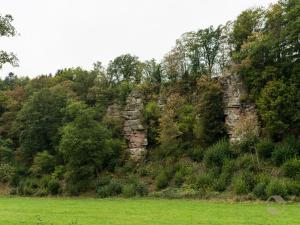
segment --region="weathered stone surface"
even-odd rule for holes
[[[228,131],[231,143],[236,143],[240,141],[243,135],[240,131],[244,121],[250,121],[251,125],[254,129],[258,128],[257,115],[255,107],[252,103],[246,100],[247,92],[245,86],[241,77],[237,74],[232,72],[228,72],[228,73],[220,77],[219,76],[219,81],[223,89],[224,93],[225,117],[226,115],[225,121]]]
[[[135,161],[140,161],[143,157],[145,155],[147,143],[147,129],[144,127],[143,122],[142,110],[143,108],[143,102],[141,94],[137,90],[133,90],[127,99],[125,109],[123,112],[124,124],[123,130],[124,136],[127,141],[128,145],[128,151],[131,159]]]

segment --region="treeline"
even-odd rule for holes
[[[76,195],[83,193],[96,194],[101,197],[120,195],[130,196],[150,194],[154,196],[173,197],[183,197],[228,196],[237,195],[263,199],[276,194],[286,197],[300,195],[300,44],[299,40],[300,26],[300,4],[298,0],[284,0],[265,9],[261,8],[249,9],[241,13],[236,20],[217,27],[211,27],[183,34],[176,42],[175,46],[160,63],[153,60],[142,62],[138,57],[128,54],[122,55],[112,60],[105,69],[100,62],[95,63],[93,69],[89,71],[79,68],[61,69],[53,75],[42,75],[35,78],[20,78],[11,73],[0,82],[0,182],[10,186],[12,194],[29,195],[67,194]],[[249,95],[243,97],[243,101],[250,101],[256,104],[261,128],[260,133],[251,131],[249,123],[242,124],[243,139],[238,144],[229,144],[224,115],[223,94],[217,78],[224,73],[238,73],[246,83]],[[138,89],[144,96],[143,122],[147,128],[148,148],[144,161],[137,163],[129,160],[123,133],[123,118],[109,115],[106,111],[110,105],[117,104],[122,112],[129,94],[134,89]],[[12,22],[11,17],[1,17],[1,29]],[[15,58],[3,59],[0,63],[15,62]],[[7,33],[0,32],[1,36],[11,36]]]

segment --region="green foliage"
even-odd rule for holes
[[[222,167],[223,163],[224,165],[225,160],[229,158],[231,153],[230,148],[230,146],[227,140],[222,140],[208,148],[205,153],[204,157],[204,161],[207,167]]]
[[[287,189],[285,184],[282,180],[278,180],[274,179],[276,180],[271,180],[269,184],[267,185],[266,190],[267,197],[269,197],[273,195],[279,195],[283,197],[286,197],[287,193]]]
[[[55,165],[55,160],[53,156],[48,153],[48,151],[44,151],[36,154],[34,158],[33,163],[30,169],[31,173],[36,176],[41,176],[53,172]]]
[[[109,182],[104,184],[100,182],[98,187],[96,188],[97,196],[103,198],[115,196],[120,195],[122,192],[123,188],[122,184],[117,181],[118,180],[112,179],[108,181]]]
[[[282,169],[285,176],[296,179],[300,179],[300,160],[298,159],[292,159],[288,161],[287,161],[282,165]]]
[[[46,149],[51,153],[55,153],[56,149],[58,145],[60,135],[59,133],[59,129],[62,124],[63,115],[62,111],[66,105],[66,97],[64,94],[51,91],[50,89],[43,89],[38,92],[34,93],[28,101],[24,105],[21,110],[18,114],[18,119],[16,125],[19,129],[20,134],[19,138],[22,154],[26,163],[31,163],[35,154]]]
[[[254,187],[255,183],[255,179],[253,174],[249,172],[243,172],[234,177],[232,186],[235,193],[239,195],[246,194],[250,193]]]
[[[256,150],[259,157],[263,159],[267,159],[271,157],[274,147],[274,145],[270,139],[260,139],[256,145]]]
[[[157,189],[162,189],[168,186],[169,183],[172,177],[172,175],[171,171],[166,170],[162,170],[158,175],[155,180],[156,185]]]
[[[283,135],[294,121],[292,120],[294,115],[297,111],[296,105],[296,99],[292,89],[282,81],[269,81],[262,91],[260,97],[257,102],[258,107],[261,115],[266,125],[266,128],[271,135],[274,136],[279,135]]]
[[[62,130],[62,137],[59,148],[64,158],[67,165],[66,168],[68,177],[67,182],[72,186],[76,186],[80,180],[81,185],[79,185],[78,190],[79,192],[85,190],[89,187],[89,183],[95,176],[98,173],[103,169],[110,165],[112,159],[116,156],[114,151],[119,150],[119,145],[111,141],[111,133],[95,119],[95,113],[91,108],[81,107],[81,110],[72,122],[66,124]]]
[[[287,143],[284,143],[284,142],[275,146],[274,150],[272,154],[272,161],[278,166],[282,165],[284,162],[292,158],[296,155],[296,149],[292,148],[294,147],[292,146]]]
[[[264,200],[266,200],[267,195],[266,191],[267,185],[268,184],[264,182],[260,182],[254,187],[253,191],[254,195],[258,198]]]
[[[60,185],[59,181],[55,179],[51,179],[48,184],[48,189],[49,193],[53,194],[51,195],[56,195],[60,193]]]
[[[123,196],[128,197],[140,196],[139,197],[145,196],[149,193],[148,192],[146,185],[137,179],[131,179],[131,181],[127,184],[124,185],[123,192]]]
[[[7,37],[15,36],[17,32],[16,31],[16,30],[12,24],[13,20],[13,18],[11,15],[7,14],[5,15],[0,15],[0,37],[6,36]],[[2,68],[3,64],[8,63],[9,63],[14,66],[17,66],[18,59],[17,58],[13,53],[8,53],[2,50],[0,52],[0,69]]]
[[[198,189],[204,190],[204,191],[208,189],[212,186],[213,182],[214,178],[213,180],[212,174],[206,173],[204,174],[203,174],[199,176],[197,176],[195,184],[195,188]]]
[[[4,163],[1,163],[0,166],[0,182],[4,183],[11,182],[14,176],[15,176],[15,172],[16,172],[14,167],[12,165]]]

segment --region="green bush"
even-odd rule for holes
[[[269,139],[260,139],[258,143],[256,144],[256,148],[257,154],[258,154],[260,158],[265,159],[266,159],[270,158],[274,149],[274,146],[273,142]]]
[[[183,171],[179,170],[181,171],[177,171],[175,174],[174,179],[175,185],[179,187],[184,183],[185,179],[185,173],[184,175]]]
[[[223,168],[222,166],[222,171],[218,179],[214,184],[214,189],[217,191],[225,191],[230,183],[231,181],[232,176],[236,170],[236,164],[235,160],[226,160],[224,163]]]
[[[220,167],[223,165],[224,161],[230,157],[230,145],[227,140],[222,140],[208,148],[205,153],[204,157],[204,161],[207,167]]]
[[[236,167],[237,170],[241,170],[255,172],[259,169],[258,168],[257,162],[254,155],[249,154],[245,154],[237,158],[235,163]]]
[[[114,196],[120,195],[122,192],[123,187],[121,183],[120,183],[116,180],[112,179],[109,183],[103,186],[101,186],[97,187],[96,192],[97,192],[97,196],[103,198]]]
[[[26,178],[22,180],[21,180],[17,188],[18,190],[18,194],[23,195],[33,195],[36,191],[37,193],[38,187],[38,180],[34,178]]]
[[[32,165],[30,169],[31,173],[36,176],[40,176],[44,174],[48,174],[54,171],[55,163],[54,156],[51,155],[47,152],[49,151],[45,151],[37,153],[35,157]]]
[[[279,195],[283,197],[286,197],[287,195],[287,189],[285,183],[281,180],[271,180],[269,184],[267,185],[266,190],[267,197],[269,197],[273,195]]]
[[[55,179],[51,179],[48,184],[48,190],[52,195],[56,195],[59,194],[60,190],[60,185],[59,180]]]
[[[267,196],[266,191],[267,183],[263,182],[260,182],[254,187],[253,192],[256,197],[260,199],[265,200]]]
[[[125,197],[129,197],[140,196],[140,197],[145,196],[149,193],[148,192],[147,188],[145,184],[137,180],[133,180],[132,183],[126,184],[123,189],[123,194]]]
[[[165,171],[161,171],[163,172],[160,172],[156,178],[155,182],[156,184],[157,189],[162,189],[168,186],[170,178],[169,177]]]
[[[296,179],[300,179],[300,160],[298,159],[292,159],[286,162],[282,165],[282,169],[285,176]]]
[[[0,182],[5,183],[10,182],[12,181],[14,177],[16,172],[15,173],[15,168],[9,164],[3,163],[5,164],[0,164]]]
[[[233,191],[237,194],[239,195],[246,194],[250,193],[253,189],[255,185],[255,179],[253,174],[249,172],[243,172],[241,173],[233,179]]]
[[[189,153],[189,157],[193,160],[197,162],[201,162],[202,161],[204,156],[204,152],[203,148],[199,147],[200,148],[196,148],[190,149],[188,153]]]
[[[297,180],[294,180],[286,182],[286,186],[288,194],[291,195],[300,196],[300,182],[299,180],[295,181]]]
[[[196,180],[195,185],[194,185],[196,189],[201,190],[199,189],[204,190],[208,190],[212,185],[214,180],[212,174],[206,173],[204,174],[203,174],[197,177]]]
[[[273,161],[275,165],[279,166],[281,165],[288,160],[296,156],[298,150],[296,148],[294,143],[290,143],[292,142],[288,139],[289,141],[286,140],[279,144],[275,146],[274,150],[272,154],[272,161]]]

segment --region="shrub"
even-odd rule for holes
[[[3,163],[5,164],[0,164],[0,182],[6,183],[7,182],[11,182],[15,175],[15,168],[9,164]]]
[[[54,169],[55,164],[54,157],[47,152],[49,151],[45,151],[37,153],[35,157],[32,165],[30,169],[31,173],[37,176],[40,176],[44,174],[48,174],[52,172]]]
[[[286,162],[282,165],[282,169],[285,176],[296,179],[300,179],[300,160],[298,159],[292,159]]]
[[[141,182],[137,180],[133,180],[132,183],[128,184],[125,185],[123,189],[123,194],[125,197],[144,196],[148,194],[148,192],[147,188],[144,183]]]
[[[257,154],[258,154],[260,158],[265,159],[267,159],[271,157],[274,147],[274,145],[270,139],[262,139],[256,144],[256,148]]]
[[[175,174],[174,179],[175,185],[179,187],[180,186],[184,183],[185,179],[185,177],[184,173],[180,170],[179,172],[178,170]]]
[[[4,146],[0,146],[0,162],[3,163],[11,163],[13,161],[14,157],[14,152],[11,148]]]
[[[107,197],[116,196],[122,193],[123,185],[117,181],[113,179],[109,182],[109,183],[103,186],[99,186],[96,191],[97,192],[97,196],[103,198]]]
[[[189,157],[193,160],[197,162],[201,162],[203,160],[204,154],[204,150],[200,147],[198,148],[194,148],[189,151]]]
[[[289,195],[291,195],[300,196],[300,182],[299,180],[295,181],[297,180],[293,180],[286,183],[286,185],[287,191]]]
[[[160,172],[156,178],[156,185],[157,189],[162,189],[168,186],[169,182],[170,179],[165,171],[161,171],[163,172]]]
[[[253,191],[254,195],[258,198],[265,200],[267,195],[266,192],[267,183],[263,182],[259,182],[254,188]]]
[[[206,173],[201,175],[196,178],[195,188],[199,190],[200,189],[205,190],[209,189],[212,185],[213,183],[213,179],[212,174]]]
[[[51,179],[48,184],[48,191],[53,195],[55,195],[59,194],[60,190],[60,187],[59,180],[55,179]]]
[[[255,159],[254,160],[254,156],[250,154],[245,154],[242,156],[237,158],[235,163],[236,165],[236,169],[241,170],[249,171],[254,172],[258,170],[258,166]]]
[[[230,157],[230,146],[227,140],[222,140],[207,149],[204,156],[204,161],[208,168],[209,167],[220,167],[223,165],[224,161]]]
[[[281,144],[276,145],[272,154],[272,160],[275,164],[275,165],[279,166],[283,164],[286,161],[294,157],[296,153],[296,150],[291,146],[285,143],[281,143]]]
[[[282,180],[271,180],[269,184],[267,185],[266,190],[267,197],[269,197],[273,195],[279,195],[283,197],[286,197],[287,193],[287,189],[286,186]]]
[[[38,180],[36,179],[30,178],[26,178],[22,180],[21,180],[18,186],[18,194],[23,195],[32,195],[37,191],[38,187]]]
[[[254,175],[252,173],[248,172],[242,172],[242,173],[235,177],[233,181],[233,189],[235,193],[239,195],[243,194],[247,194],[251,192],[254,187],[255,183]]]
[[[235,171],[236,169],[235,160],[229,160],[225,161],[223,166],[222,168],[222,172],[217,181],[217,182],[214,183],[214,189],[217,191],[222,191],[226,190],[227,187],[231,180],[232,175]]]

